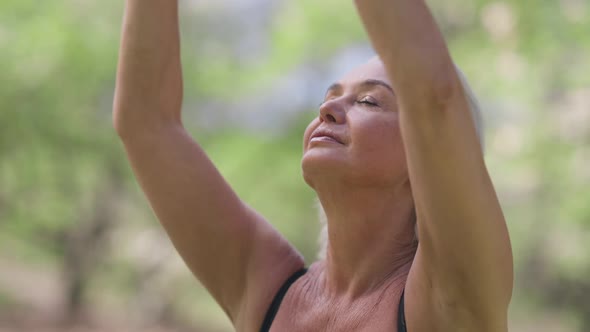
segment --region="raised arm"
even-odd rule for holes
[[[231,189],[202,150],[185,131],[181,122],[182,85],[177,0],[127,0],[122,39],[113,116],[116,129],[123,142],[134,172],[154,211],[188,266],[224,309],[238,330],[257,330],[274,294],[286,278],[304,265],[300,255],[260,216],[243,203]]]
[[[507,309],[511,297],[513,276],[511,247],[505,221],[492,184],[485,166],[482,153],[466,97],[441,33],[423,0],[356,0],[356,5],[373,45],[383,62],[398,98],[400,109],[400,124],[409,166],[410,179],[417,211],[420,244],[406,287],[408,331],[506,331]]]

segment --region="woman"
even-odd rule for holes
[[[238,331],[507,331],[507,309],[512,293],[512,254],[503,215],[486,169],[466,94],[438,28],[422,0],[356,0],[357,9],[379,57],[349,73],[328,89],[324,103],[304,134],[303,178],[316,191],[329,223],[327,256],[305,270],[302,256],[261,216],[239,200],[201,149],[183,129],[180,114],[182,90],[177,7],[175,0],[127,0],[114,112],[114,124],[124,144],[133,169],[154,210],[187,265],[225,311]]]

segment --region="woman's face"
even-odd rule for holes
[[[407,179],[407,166],[399,126],[397,99],[392,89],[381,61],[377,58],[355,69],[329,88],[319,111],[319,116],[313,120],[307,128],[304,135],[304,152],[302,162],[303,175],[307,183],[313,188],[317,179],[332,177],[345,181],[349,181],[362,186],[391,186]]]

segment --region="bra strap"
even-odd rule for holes
[[[398,309],[398,332],[407,332],[405,316],[404,300],[405,294],[405,288],[402,292]]]
[[[286,281],[281,287],[275,296],[267,312],[261,328],[259,332],[268,332],[277,313],[281,303],[288,290],[293,283],[300,277],[304,275],[308,270],[304,268],[294,273],[291,277],[289,277]]]

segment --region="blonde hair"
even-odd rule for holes
[[[475,95],[464,74],[459,68],[455,66],[461,84],[468,102],[470,111],[482,150],[484,150],[484,140],[482,115],[479,103]],[[318,211],[319,220],[322,227],[319,237],[319,244],[318,259],[322,260],[326,258],[328,245],[328,226],[327,217],[319,199],[316,199],[316,204]],[[417,224],[415,227],[415,239],[418,240],[417,228]]]

